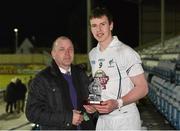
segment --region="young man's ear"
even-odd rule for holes
[[[110,27],[111,32],[113,29],[113,22],[111,22]]]

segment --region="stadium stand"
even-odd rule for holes
[[[163,47],[160,43],[152,47],[145,49],[141,52],[141,57],[143,61],[143,66],[146,72],[146,76],[148,81],[149,87],[149,92],[148,96],[158,110],[162,113],[172,126],[179,130],[180,128],[180,36],[178,36],[171,39],[167,40]]]

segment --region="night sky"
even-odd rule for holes
[[[19,28],[18,38],[20,43],[27,37],[33,42],[35,47],[51,47],[52,43],[57,36],[64,35],[69,36],[73,41],[75,45],[76,52],[81,53],[86,53],[86,29],[87,25],[86,18],[86,0],[24,0],[5,0],[0,2],[0,48],[14,48],[15,34],[13,30],[15,28]],[[92,7],[100,5],[104,5],[110,10],[113,15],[114,19],[114,29],[113,33],[117,35],[121,41],[125,42],[132,47],[136,47],[138,42],[138,8],[136,3],[131,2],[127,0],[112,0],[114,1],[106,0],[92,0]],[[95,40],[93,46],[95,46]]]

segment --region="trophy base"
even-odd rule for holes
[[[86,101],[85,104],[90,105],[101,105],[102,101]]]

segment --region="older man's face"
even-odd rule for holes
[[[58,66],[59,66],[64,69],[68,69],[73,61],[74,57],[74,48],[72,42],[68,39],[59,39],[61,40],[57,40],[52,51],[52,55]]]

